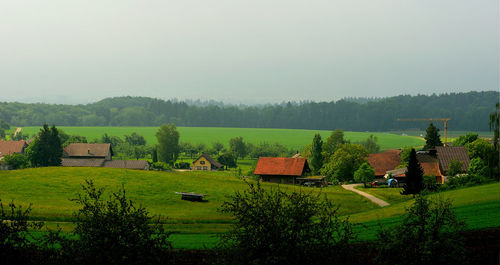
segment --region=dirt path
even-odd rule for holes
[[[365,192],[355,189],[356,186],[360,186],[364,184],[349,184],[347,185],[342,185],[342,188],[359,194],[360,195],[365,197],[381,207],[384,207],[390,205],[389,203],[374,196]]]
[[[20,127],[19,127],[15,130],[14,135],[14,136],[21,132],[22,128]]]

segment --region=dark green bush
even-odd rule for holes
[[[249,184],[249,189],[242,192],[237,192],[228,199],[222,206],[221,211],[234,217],[235,222],[231,230],[223,236],[219,248],[225,254],[222,262],[229,264],[329,264],[350,263],[352,259],[350,242],[355,238],[349,219],[339,218],[338,207],[326,198],[298,191],[288,192],[283,191],[278,188],[266,190],[259,183],[255,185]]]

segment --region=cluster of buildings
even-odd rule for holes
[[[150,168],[148,161],[142,160],[114,160],[112,146],[108,143],[100,144],[72,143],[63,149],[62,167],[101,167],[146,170]],[[306,158],[296,155],[292,157],[261,157],[257,163],[254,174],[259,176],[263,181],[286,184],[299,184],[310,183],[324,185],[324,177],[307,177],[311,171]],[[462,171],[467,171],[470,161],[466,148],[462,146],[440,146],[433,150],[417,152],[417,159],[421,165],[425,175],[435,177],[437,183],[444,183],[446,180],[450,162],[454,160],[462,162]],[[391,176],[396,179],[401,180],[405,178],[406,168],[398,168],[401,164],[401,150],[389,150],[382,153],[370,154],[367,160],[375,170],[375,179],[382,179]],[[21,140],[19,141],[0,141],[0,161],[4,155],[16,153],[23,154],[30,141]],[[208,171],[222,169],[222,165],[207,154],[203,154],[193,161],[191,169],[196,170]],[[2,169],[8,169],[8,165],[2,164]]]

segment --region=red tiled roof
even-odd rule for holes
[[[439,168],[439,164],[436,160],[436,162],[426,162],[420,163],[424,173],[424,175],[429,176],[442,176],[442,175]]]
[[[76,143],[72,143],[67,146],[64,150],[68,157],[106,157],[109,153],[113,152],[111,150],[111,146],[109,143],[99,144]]]
[[[402,150],[388,150],[383,153],[369,154],[367,159],[370,165],[375,168],[375,176],[382,176],[386,174],[386,172],[394,169],[401,164],[400,154]]]
[[[144,170],[148,165],[148,161],[142,160],[108,160],[110,161],[105,161],[103,167],[116,168],[133,169],[137,169]]]
[[[466,148],[463,146],[437,146],[436,149],[440,167],[443,173],[446,174],[449,168],[449,165],[452,160],[456,160],[462,162],[462,170],[465,171],[468,169],[470,161]]]
[[[304,171],[308,171],[309,167],[306,158],[297,158],[275,157],[261,157],[258,161],[255,169],[254,174],[259,175],[274,175],[297,176],[301,176]]]
[[[23,152],[25,145],[25,141],[23,140],[19,140],[21,141],[0,141],[0,157],[5,155],[9,155],[15,153],[23,153]]]

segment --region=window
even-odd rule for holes
[[[196,168],[197,170],[201,170],[201,166],[197,166]]]
[[[201,162],[200,160],[200,164],[204,165],[205,163],[206,162],[202,160]]]
[[[203,166],[203,170],[207,170],[209,168],[207,166]]]

